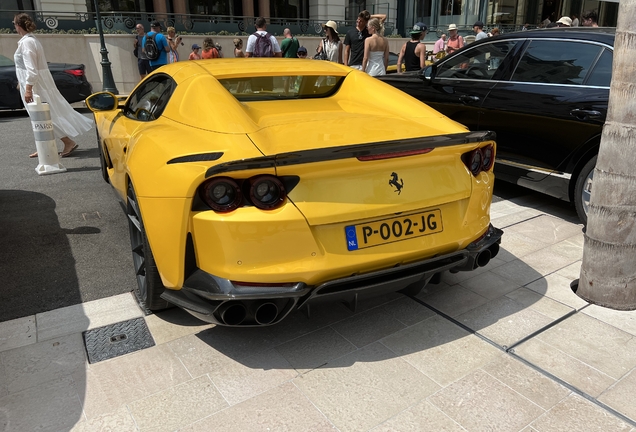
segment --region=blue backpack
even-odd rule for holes
[[[269,33],[262,35],[257,32],[253,34],[256,38],[256,40],[253,53],[253,57],[274,57],[274,50],[273,45],[271,41],[271,34]]]

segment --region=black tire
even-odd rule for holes
[[[98,149],[99,149],[99,153],[101,172],[103,178],[106,183],[110,183],[109,180],[109,176],[108,174],[106,162],[100,137],[99,132],[96,130]]]
[[[162,284],[146,234],[133,186],[129,182],[126,211],[128,218],[132,254],[137,283],[135,294],[139,303],[143,310],[147,312],[163,310],[170,307],[170,303],[160,297],[165,288]]]
[[[597,161],[597,156],[595,156],[585,164],[577,177],[574,192],[574,200],[575,208],[581,222],[585,225],[587,224],[587,216],[592,186],[594,169]]]

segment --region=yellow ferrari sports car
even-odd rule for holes
[[[491,226],[489,216],[494,180],[492,169],[496,148],[492,132],[472,132],[404,93],[364,73],[335,63],[293,59],[217,59],[181,62],[162,67],[144,79],[124,100],[108,92],[95,93],[86,100],[96,120],[103,176],[116,191],[126,207],[139,303],[151,312],[175,305],[208,322],[231,326],[257,326],[278,323],[293,309],[315,307],[321,301],[342,301],[353,307],[360,297],[398,291],[414,295],[441,271],[469,271],[486,264],[498,251],[502,231]]]

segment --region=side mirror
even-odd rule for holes
[[[119,103],[118,97],[109,92],[101,92],[90,95],[86,100],[86,104],[90,110],[94,112],[115,110],[118,107]]]
[[[419,71],[418,75],[419,77],[425,84],[430,85],[432,78],[434,74],[435,65],[430,65]]]

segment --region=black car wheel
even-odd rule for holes
[[[108,176],[107,166],[103,149],[99,133],[96,129],[96,131],[98,148],[99,149],[99,153],[101,172],[103,178],[106,183],[109,183],[109,174]]]
[[[589,208],[590,198],[592,189],[593,175],[597,159],[597,156],[595,156],[586,163],[580,172],[577,178],[574,193],[574,202],[577,213],[584,226],[587,222],[587,216]]]
[[[137,287],[135,291],[140,306],[147,312],[152,311],[156,311],[168,308],[170,304],[159,297],[165,289],[163,285],[155,263],[154,258],[147,239],[135,193],[131,182],[128,187],[127,208],[127,214],[129,222],[129,228],[134,267],[137,281]]]

